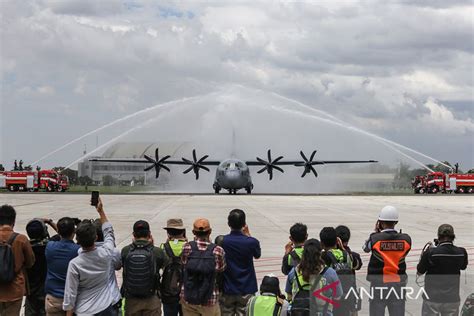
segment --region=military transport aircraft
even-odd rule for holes
[[[182,173],[186,174],[193,170],[197,181],[199,178],[199,171],[202,169],[209,172],[210,170],[207,166],[217,166],[213,187],[217,195],[221,189],[227,190],[231,194],[236,194],[238,190],[245,189],[248,194],[252,193],[253,185],[250,174],[249,166],[264,166],[256,172],[259,174],[267,171],[269,176],[269,180],[273,180],[273,171],[276,170],[283,173],[285,171],[278,166],[291,165],[304,168],[301,177],[305,177],[311,171],[316,178],[318,174],[313,166],[315,165],[334,164],[357,163],[374,163],[378,162],[374,160],[358,161],[351,161],[331,160],[325,161],[313,159],[317,151],[313,151],[309,159],[306,156],[301,150],[300,154],[303,160],[295,161],[285,161],[281,155],[272,161],[271,150],[267,151],[268,161],[257,157],[256,160],[248,161],[233,158],[220,161],[215,161],[205,160],[210,156],[206,155],[197,160],[196,149],[192,151],[192,160],[183,157],[181,160],[167,160],[172,157],[168,155],[160,159],[159,154],[159,149],[156,147],[154,159],[145,154],[143,159],[104,159],[98,158],[90,159],[90,161],[101,162],[124,162],[131,163],[152,164],[144,168],[144,171],[148,171],[154,168],[156,173],[156,178],[158,178],[162,169],[170,172],[168,165],[185,165],[190,166]]]

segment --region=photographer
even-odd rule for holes
[[[79,246],[73,241],[76,229],[75,220],[69,217],[62,217],[57,223],[57,227],[60,237],[60,241],[49,241],[46,246],[45,255],[47,266],[47,272],[45,286],[46,299],[45,300],[45,307],[47,315],[66,315],[62,308],[67,270],[70,261],[78,255]]]
[[[45,295],[44,286],[46,279],[47,268],[45,254],[46,246],[49,241],[60,241],[60,236],[56,234],[51,238],[48,231],[48,225],[57,233],[57,227],[53,220],[49,219],[35,218],[26,224],[26,231],[30,240],[30,244],[33,250],[36,259],[34,265],[26,270],[28,278],[28,292],[25,303],[25,315],[45,315]]]
[[[403,293],[403,287],[407,284],[406,264],[405,259],[411,249],[411,239],[409,235],[400,232],[395,229],[399,219],[398,211],[394,206],[387,205],[380,211],[378,219],[375,226],[375,230],[366,241],[363,248],[364,252],[371,252],[371,256],[368,264],[367,279],[370,282],[371,290],[382,288],[386,289],[384,298],[382,295],[376,295],[370,300],[369,309],[369,316],[375,316],[385,315],[386,308],[391,316],[405,316],[405,299]]]
[[[460,271],[467,269],[468,257],[466,250],[453,244],[455,237],[453,225],[444,224],[438,227],[438,240],[435,240],[435,245],[427,249],[422,255],[417,267],[418,276],[426,273],[425,282],[425,289],[428,296],[423,299],[422,316],[435,315],[459,315],[460,295],[459,296],[460,281]]]

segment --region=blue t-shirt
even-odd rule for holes
[[[45,254],[47,265],[47,272],[45,286],[45,293],[58,298],[63,298],[68,266],[70,261],[78,255],[79,246],[71,240],[62,239],[59,241],[49,241],[46,247]]]
[[[261,250],[259,241],[255,238],[246,236],[240,231],[231,231],[231,233],[223,237],[223,247],[225,251],[225,258],[227,267],[224,273],[224,294],[233,295],[243,295],[256,293],[258,289],[255,270],[253,262],[254,258],[258,259],[261,255]]]

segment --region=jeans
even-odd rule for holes
[[[425,300],[423,301],[422,310],[422,316],[439,316],[437,315],[446,316],[458,316],[459,314],[459,308],[460,302],[450,303],[438,303]]]
[[[94,314],[94,316],[119,316],[119,308],[117,304],[113,304],[115,305],[110,305],[109,307],[102,311],[98,313]]]
[[[246,312],[246,307],[248,302],[253,295],[252,294],[242,295],[230,295],[224,294],[221,298],[220,304],[222,316],[245,316]]]
[[[183,315],[181,306],[178,301],[177,303],[171,304],[162,303],[163,309],[163,315],[166,316],[174,316]]]

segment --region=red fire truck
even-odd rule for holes
[[[17,191],[30,191],[30,192],[42,190],[50,192],[65,192],[69,187],[69,180],[67,176],[59,174],[59,173],[53,170],[28,171],[24,170],[22,171],[6,171],[0,172],[0,189],[7,189],[12,192]]]
[[[454,173],[446,174],[442,172],[433,172],[428,174],[425,176],[417,176],[413,179],[412,184],[415,194],[431,193],[435,194],[439,192],[444,193],[474,193],[474,174],[462,174]]]

